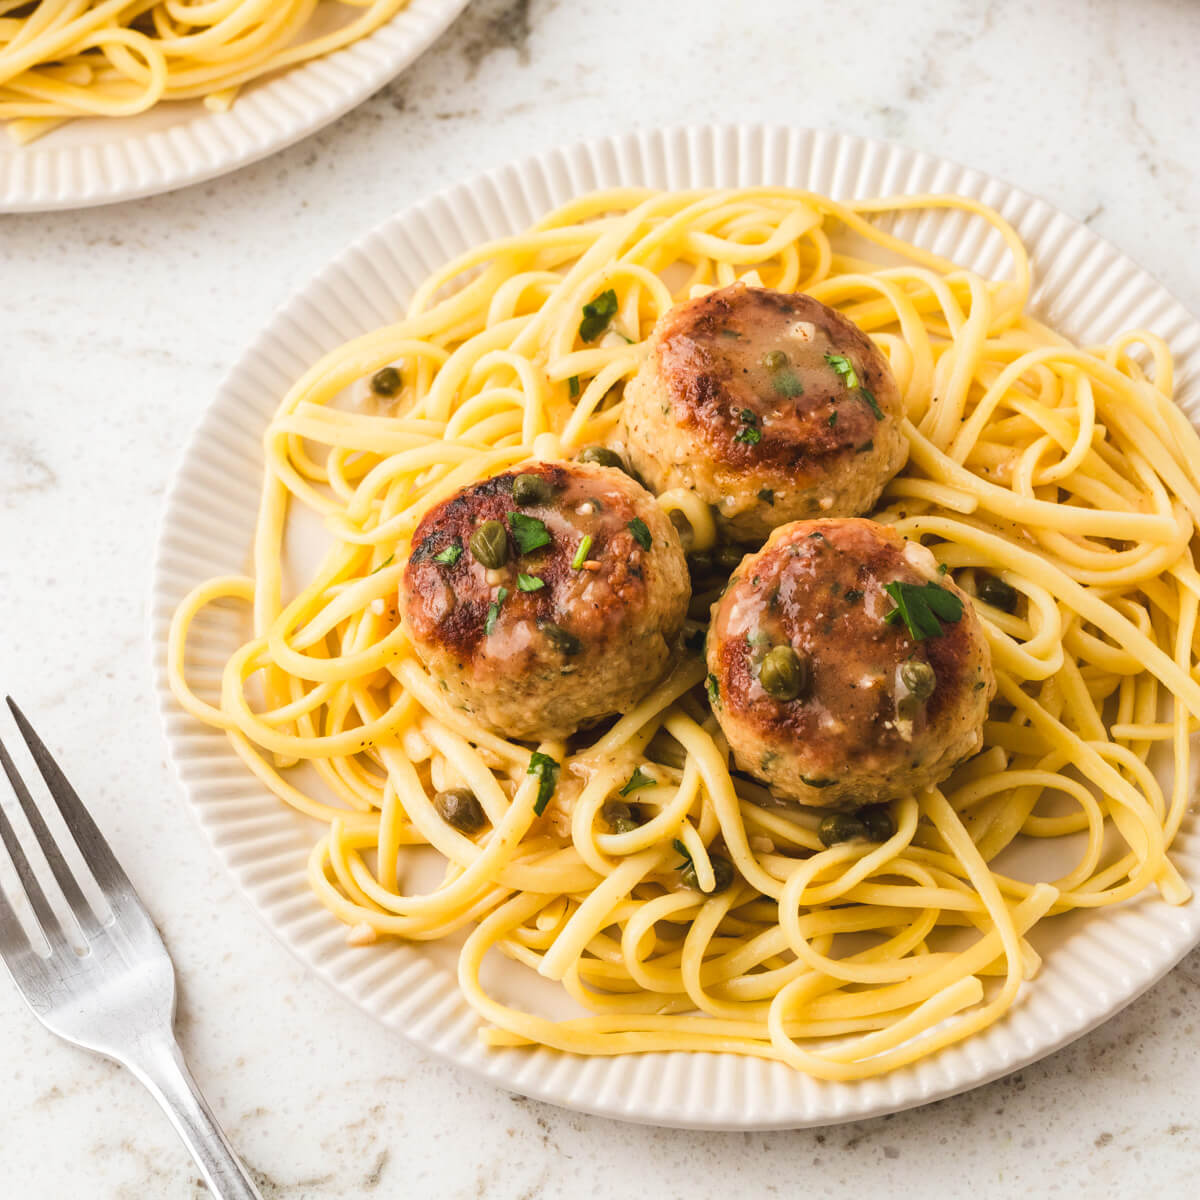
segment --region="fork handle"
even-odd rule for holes
[[[146,1048],[147,1052],[138,1056],[139,1061],[125,1063],[148,1089],[161,1106],[191,1154],[215,1200],[263,1200],[222,1130],[189,1071],[178,1045],[171,1037]]]

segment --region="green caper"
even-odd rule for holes
[[[743,550],[733,545],[722,545],[715,550],[714,557],[714,562],[717,568],[725,572],[733,571],[741,562],[744,556]]]
[[[900,680],[915,699],[921,702],[928,700],[936,688],[936,676],[932,667],[927,663],[917,660],[911,660],[902,664],[900,671]]]
[[[773,698],[785,701],[794,700],[805,691],[809,682],[810,670],[807,658],[802,657],[788,646],[776,646],[765,655],[759,668],[759,681],[764,691]]]
[[[1008,613],[1014,612],[1018,599],[1018,593],[1013,587],[998,577],[990,575],[983,575],[977,582],[976,593],[979,599],[992,606]]]
[[[438,792],[434,798],[434,805],[442,819],[455,828],[467,834],[478,831],[487,821],[482,807],[472,791],[467,788],[454,788]]]
[[[828,847],[838,843],[869,837],[867,826],[859,816],[853,813],[834,812],[821,819],[818,829],[818,836],[823,845]]]
[[[710,861],[714,875],[714,888],[705,894],[714,895],[724,891],[730,886],[734,878],[734,870],[729,860],[718,854],[710,854]],[[685,885],[691,888],[702,891],[700,887],[693,862],[689,859],[687,863],[680,869],[680,876]]]
[[[638,813],[635,808],[621,801],[610,800],[604,804],[601,810],[601,815],[610,827],[613,833],[624,833],[629,832],[639,827]]]
[[[769,371],[773,373],[782,370],[789,362],[787,354],[781,350],[775,349],[764,354],[761,361],[763,366]]]
[[[624,471],[627,469],[623,460],[615,451],[603,446],[595,445],[586,447],[576,455],[576,461],[614,468]]]
[[[370,383],[372,391],[378,395],[389,397],[393,397],[401,390],[403,382],[402,377],[398,369],[392,366],[386,366],[377,371],[372,377]]]
[[[498,520],[489,520],[482,523],[472,534],[469,540],[469,548],[475,559],[486,568],[495,569],[502,567],[509,559],[507,532],[502,522]]]
[[[895,825],[888,806],[884,804],[878,804],[865,807],[859,810],[856,815],[866,829],[866,837],[873,842],[885,842],[895,834]]]
[[[579,654],[583,648],[582,643],[578,637],[554,623],[548,622],[541,625],[541,630],[554,647],[565,655],[572,656]]]
[[[512,493],[514,502],[519,506],[525,507],[548,502],[553,494],[553,488],[549,481],[542,476],[530,473],[523,473],[516,476],[513,482]]]

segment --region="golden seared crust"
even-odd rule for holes
[[[886,360],[862,332],[839,313],[802,293],[784,293],[737,284],[677,306],[667,313],[656,336],[661,380],[670,396],[673,420],[697,433],[715,460],[739,469],[771,466],[793,473],[814,474],[831,457],[853,455],[859,446],[873,439],[878,422],[866,397],[848,389],[842,376],[825,360],[825,353],[840,353],[854,363],[858,377],[877,399],[881,391],[893,414],[899,410],[892,402],[895,389]],[[770,372],[762,363],[765,353],[787,346],[790,367]],[[789,336],[799,322],[814,327],[808,342]],[[759,429],[758,441],[748,441],[751,424]]]
[[[470,486],[428,512],[416,530],[401,592],[404,619],[418,654],[464,708],[501,733],[522,737],[565,736],[579,726],[636,701],[664,672],[687,607],[687,569],[676,531],[646,490],[623,472],[589,464],[542,463],[525,466]],[[470,548],[471,535],[486,521],[499,521],[507,531],[507,562],[491,570],[476,560]],[[522,506],[513,501],[513,482],[522,473],[536,476],[548,485],[548,497]],[[525,551],[515,532],[522,524],[527,531],[544,530],[548,543]]]
[[[688,486],[717,508],[735,537],[758,540],[779,524],[812,514],[852,515],[867,510],[907,457],[907,445],[898,427],[903,405],[887,360],[866,335],[845,317],[809,296],[735,284],[673,307],[658,321],[646,361],[626,391],[622,430],[632,463],[654,490]]]
[[[978,748],[982,723],[994,689],[989,653],[970,601],[948,578],[938,576],[930,553],[884,526],[860,518],[797,522],[777,530],[762,551],[745,557],[715,609],[708,644],[708,665],[717,682],[716,713],[742,768],[764,780],[779,796],[818,806],[850,806],[892,798],[943,779],[956,761]],[[884,587],[897,581],[922,587],[931,582],[962,601],[961,619],[940,621],[941,635],[916,640],[903,621],[885,619],[896,606]],[[766,652],[778,645],[787,645],[809,665],[810,685],[792,701],[775,699],[760,686],[759,669]],[[909,663],[929,664],[936,682],[932,695],[919,704],[910,696],[901,671]]]
[[[507,472],[464,490],[426,514],[416,531],[404,581],[410,598],[407,612],[413,631],[425,641],[436,641],[465,660],[488,653],[486,614],[501,585],[509,588],[495,625],[501,633],[522,622],[555,622],[580,638],[605,641],[619,634],[631,608],[643,602],[647,587],[645,564],[650,552],[642,548],[628,526],[642,513],[637,494],[645,492],[624,474],[608,468],[547,463]],[[507,565],[493,573],[476,561],[469,549],[470,536],[486,520],[498,520],[510,527],[512,513],[544,523],[551,543],[522,555],[510,532]],[[513,479],[526,472],[547,480],[554,492],[549,502],[519,507],[512,498]],[[599,571],[573,570],[571,563],[585,533],[594,539],[587,557],[599,565]],[[517,580],[519,572],[539,578],[545,586],[533,592],[520,591]],[[435,555],[456,544],[464,549],[454,564],[437,563]],[[577,512],[586,502],[600,505],[594,513]],[[581,584],[586,584],[587,604],[578,603]]]

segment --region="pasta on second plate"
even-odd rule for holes
[[[210,0],[202,4],[184,4],[166,0],[110,0],[88,3],[71,0],[0,0],[0,121],[7,121],[9,136],[22,145],[77,117],[123,117],[146,111],[162,101],[203,98],[208,108],[223,112],[234,102],[239,88],[260,76],[330,53],[375,31],[404,7],[408,0]],[[336,9],[347,18],[317,31],[312,21]]]

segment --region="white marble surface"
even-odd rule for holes
[[[720,1136],[628,1127],[549,1108],[484,1086],[375,1027],[296,965],[235,895],[169,781],[150,697],[143,611],[157,510],[178,453],[223,372],[278,303],[343,245],[401,206],[486,165],[578,136],[683,120],[748,119],[822,126],[893,138],[970,163],[1045,196],[1122,246],[1200,312],[1194,250],[1200,237],[1200,83],[1192,52],[1200,40],[1200,7],[1185,0],[1026,0],[901,2],[562,0],[479,0],[403,79],[328,130],[273,159],[206,186],[117,208],[0,220],[0,680],[44,727],[144,895],[176,957],[181,983],[179,1035],[195,1071],[269,1198],[420,1197],[581,1197],[881,1196],[936,1189],[939,1195],[1192,1195],[1200,1142],[1200,952],[1109,1024],[1047,1061],[972,1094],[891,1118],[818,1131]],[[150,1100],[129,1076],[46,1035],[0,978],[0,1194],[19,1199],[201,1197],[195,1171]]]

